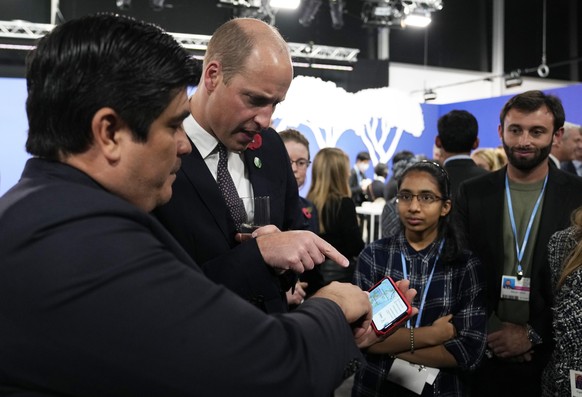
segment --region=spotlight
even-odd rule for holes
[[[427,27],[431,22],[431,18],[430,13],[422,14],[424,13],[416,13],[416,12],[408,15],[404,18],[403,23],[406,26],[416,27],[423,28]]]
[[[130,8],[131,4],[131,0],[116,0],[116,5],[118,9],[122,10],[126,10]]]
[[[320,6],[321,6],[322,0],[304,0],[303,5],[300,11],[299,22],[302,25],[306,27],[310,26],[318,11]]]
[[[431,89],[426,89],[423,96],[425,102],[434,100],[437,98],[437,94]]]
[[[335,29],[340,29],[344,26],[343,15],[343,0],[329,0],[330,12],[332,23],[332,27]]]
[[[519,70],[514,70],[516,71],[512,71],[509,75],[505,77],[505,86],[506,88],[510,88],[517,87],[522,85],[521,71]]]
[[[161,11],[164,9],[165,5],[165,0],[150,0],[150,7],[155,11]]]

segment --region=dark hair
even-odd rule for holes
[[[439,219],[438,231],[438,235],[437,239],[444,238],[445,243],[440,257],[444,263],[449,263],[455,261],[462,256],[464,244],[461,233],[459,233],[453,220],[452,213],[453,208],[451,202],[451,209],[447,215]],[[436,162],[425,160],[411,164],[403,173],[398,183],[398,191],[400,189],[402,182],[410,172],[424,172],[430,175],[436,184],[439,190],[438,194],[445,200],[451,200],[450,185],[450,181],[446,170]]]
[[[537,90],[531,90],[517,95],[508,100],[502,109],[500,115],[500,123],[502,127],[506,116],[510,109],[516,109],[525,112],[534,112],[544,105],[550,110],[554,117],[553,133],[555,133],[564,125],[565,119],[565,112],[561,101],[558,97],[551,95],[547,95],[541,91]]]
[[[411,158],[414,157],[414,153],[405,149],[394,154],[392,158],[392,167],[394,170],[394,167],[398,162],[402,160],[406,160]]]
[[[371,159],[370,155],[368,152],[362,151],[357,154],[356,159],[358,161],[366,161]]]
[[[279,132],[279,134],[284,143],[289,141],[298,143],[303,145],[307,148],[308,154],[308,160],[310,159],[309,148],[309,142],[306,137],[297,130],[293,129],[287,129]]]
[[[463,110],[453,110],[439,118],[437,126],[438,130],[438,136],[442,144],[443,149],[447,152],[454,153],[469,153],[472,149],[478,135],[478,123],[476,119],[470,112]]]
[[[27,151],[33,155],[56,160],[62,155],[82,153],[88,149],[92,143],[91,120],[98,109],[109,107],[116,111],[132,131],[133,137],[137,142],[147,142],[150,125],[160,115],[181,89],[197,82],[200,76],[198,65],[176,41],[157,26],[122,16],[109,14],[100,14],[81,18],[64,23],[42,38],[27,59],[27,80],[28,96],[26,104],[29,124],[29,131],[26,146]]]
[[[374,168],[374,174],[382,177],[386,177],[388,173],[388,168],[386,164],[382,163],[378,163]]]

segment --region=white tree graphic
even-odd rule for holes
[[[303,125],[311,129],[319,147],[335,147],[342,134],[351,130],[360,138],[370,153],[374,165],[380,162],[388,162],[393,155],[403,134],[407,133],[420,138],[424,129],[424,121],[420,104],[402,92],[389,88],[367,89],[354,94],[337,87],[335,83],[322,81],[318,78],[299,76],[293,80],[284,102],[280,104],[272,117],[280,122],[275,126],[279,131],[288,128],[296,128]]]

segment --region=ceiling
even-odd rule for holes
[[[499,0],[444,0],[443,10],[433,13],[433,21],[427,30],[412,29],[390,29],[390,61],[440,67],[491,72],[493,2]],[[210,35],[218,25],[232,17],[232,9],[217,7],[217,0],[166,0],[167,7],[163,11],[155,12],[149,6],[149,0],[133,0],[131,8],[120,12],[115,5],[115,0],[60,0],[60,20],[67,20],[84,15],[106,11],[116,12],[153,22],[172,32],[189,33]],[[375,59],[377,55],[377,29],[364,27],[360,16],[363,0],[345,0],[344,28],[338,30],[332,29],[328,3],[324,2],[311,26],[305,27],[298,23],[298,11],[278,11],[275,24],[288,41],[302,43],[312,42],[316,44],[356,48],[360,49],[359,59]],[[550,67],[549,79],[580,81],[582,77],[582,31],[578,21],[582,21],[582,7],[577,0],[546,0],[548,4],[546,26],[547,63]],[[504,71],[509,72],[516,69],[532,69],[535,76],[535,69],[541,63],[543,48],[543,0],[505,0]],[[50,0],[3,0],[0,4],[0,20],[18,19],[39,23],[50,23]],[[7,57],[0,54],[0,64],[7,62]]]

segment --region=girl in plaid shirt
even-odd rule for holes
[[[419,309],[419,314],[409,320],[408,325],[400,329],[383,341],[369,348],[366,353],[367,365],[355,375],[352,396],[468,396],[469,371],[478,367],[486,348],[486,328],[485,285],[480,260],[464,247],[449,219],[452,204],[450,198],[450,185],[446,171],[437,163],[422,161],[407,168],[400,181],[396,204],[403,229],[400,233],[371,243],[360,254],[354,277],[355,283],[366,291],[386,275],[396,280],[409,278],[411,287],[419,291],[412,304]]]

